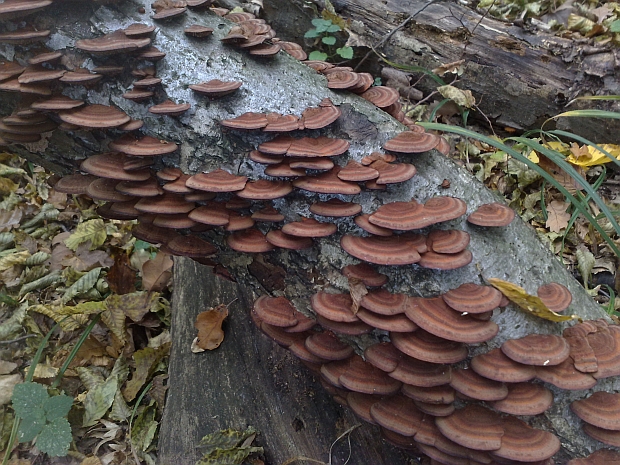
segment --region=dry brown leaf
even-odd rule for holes
[[[557,165],[544,156],[539,156],[539,166],[549,173],[564,187],[573,195],[578,190],[582,190],[582,188],[578,182],[570,175]],[[581,175],[585,177],[584,169],[578,166],[574,166],[575,170]]]
[[[131,267],[129,263],[129,258],[127,254],[121,251],[119,251],[114,258],[114,264],[107,273],[107,277],[106,279],[112,291],[113,292],[120,295],[131,293],[135,291],[135,286],[136,272]]]
[[[357,278],[348,278],[350,294],[352,299],[352,304],[351,309],[354,314],[357,314],[363,297],[368,294],[368,290],[361,280]]]
[[[14,227],[18,227],[22,218],[23,213],[21,208],[16,208],[12,210],[0,210],[0,231],[7,231]]]
[[[54,249],[52,256],[52,267],[55,263],[54,253],[65,258],[60,258],[60,264],[66,267],[70,267],[77,271],[88,271],[98,266],[107,267],[113,266],[114,262],[110,256],[105,251],[99,250],[90,250],[90,240],[79,245],[74,253],[63,244],[58,244]]]
[[[546,227],[552,232],[559,233],[562,229],[566,228],[571,217],[570,213],[567,213],[566,210],[570,203],[555,200],[547,205],[547,213],[548,217],[546,223]]]
[[[228,308],[224,303],[201,313],[196,317],[195,326],[198,331],[198,336],[196,341],[196,345],[203,350],[214,350],[221,344],[224,338],[224,333],[222,329],[222,324],[224,320],[228,315]]]
[[[159,251],[154,259],[145,262],[142,267],[142,281],[143,289],[149,292],[158,292],[164,289],[168,284],[172,275],[171,270],[173,262],[169,254]]]

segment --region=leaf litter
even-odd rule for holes
[[[168,285],[171,277],[172,259],[152,245],[131,237],[132,222],[99,219],[95,211],[97,206],[89,199],[55,192],[48,184],[49,174],[14,155],[0,152],[0,341],[6,341],[0,347],[0,402],[8,405],[13,389],[22,389],[24,376],[43,337],[56,321],[61,327],[52,337],[34,371],[34,381],[54,380],[63,367],[64,375],[49,402],[62,402],[69,415],[56,415],[43,404],[27,418],[39,418],[25,432],[36,438],[41,449],[64,455],[67,451],[58,447],[71,441],[58,442],[58,437],[73,433],[72,456],[85,465],[111,465],[139,461],[154,465],[156,440],[166,391],[167,363],[171,343],[168,329],[170,308]],[[12,409],[0,409],[0,458],[7,448],[13,418]],[[40,453],[25,442],[14,445],[13,454],[19,451],[20,463],[30,465]],[[102,315],[67,367],[63,366],[86,326],[98,314]]]

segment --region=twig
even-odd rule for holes
[[[395,33],[402,28],[411,20],[417,15],[423,11],[431,5],[435,3],[440,0],[431,0],[431,1],[415,12],[409,16],[395,28],[385,35],[376,45],[372,46],[370,51],[366,53],[366,54],[355,67],[353,71],[357,71],[360,67],[370,56],[373,52],[378,54],[377,50],[385,44],[391,37]]]
[[[496,0],[493,0],[492,4],[491,4],[485,12],[480,18],[474,27],[470,32],[469,30],[470,36],[474,36],[473,35],[475,31],[481,23],[490,12],[490,10],[495,4]],[[467,39],[465,43],[465,46],[462,53],[461,58],[465,55],[467,47],[470,44],[469,39]]]
[[[29,334],[10,340],[0,341],[0,345],[7,345],[21,341],[30,338],[38,336],[34,334]]]

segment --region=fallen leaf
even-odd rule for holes
[[[135,286],[136,272],[129,264],[129,258],[126,253],[118,251],[114,257],[114,263],[108,272],[106,279],[113,293],[120,294],[120,295],[132,293],[136,290]]]
[[[167,285],[172,275],[171,270],[173,262],[169,254],[159,251],[154,259],[149,260],[144,263],[141,270],[142,276],[142,283],[143,289],[150,292],[154,291],[158,292],[164,289]]]
[[[548,217],[546,223],[546,227],[552,232],[559,233],[561,230],[566,228],[571,217],[571,214],[566,211],[570,203],[555,200],[547,205],[547,213]]]
[[[470,90],[463,90],[449,85],[437,87],[437,91],[445,98],[449,99],[456,103],[456,104],[465,108],[469,108],[473,107],[476,103],[475,99]]]
[[[121,313],[125,315],[135,322],[140,322],[147,313],[157,308],[157,301],[159,297],[159,293],[150,293],[142,291],[138,291],[130,294],[116,295],[118,294],[112,294],[106,298],[106,308],[114,313]]]
[[[550,310],[542,301],[539,297],[528,294],[523,288],[515,284],[495,278],[490,278],[486,280],[512,302],[530,314],[537,317],[551,321],[558,322],[579,319],[578,315],[561,315]]]
[[[367,288],[360,279],[356,278],[349,278],[349,289],[352,300],[351,310],[355,315],[358,312],[362,299],[368,292]]]
[[[442,77],[445,73],[451,73],[459,75],[463,74],[465,59],[453,62],[444,64],[432,70],[432,72]]]
[[[568,190],[570,194],[575,194],[578,190],[582,190],[581,186],[575,179],[556,164],[544,156],[540,156],[539,165],[542,168],[554,177],[558,183]],[[574,168],[580,175],[584,176],[583,168],[578,166]]]
[[[22,378],[21,374],[18,373],[10,375],[0,375],[0,406],[6,405],[10,402],[13,391],[14,386],[22,382]]]
[[[70,267],[77,271],[88,271],[97,266],[106,267],[112,266],[114,262],[110,256],[105,251],[99,250],[90,250],[90,241],[78,245],[74,255],[64,244],[58,244],[54,249],[52,255],[53,266],[61,255],[60,264],[66,267]]]
[[[124,389],[123,394],[126,401],[132,401],[139,391],[156,369],[163,358],[168,355],[171,343],[167,343],[156,349],[148,347],[135,352],[133,356],[136,364],[136,370]]]
[[[214,350],[221,344],[224,338],[224,333],[222,329],[223,320],[228,316],[228,308],[225,304],[221,304],[215,307],[201,313],[196,317],[195,326],[198,331],[198,335],[196,343],[199,348],[206,350]]]
[[[106,226],[103,220],[98,218],[96,219],[89,220],[79,224],[73,233],[64,241],[66,246],[72,250],[77,250],[78,245],[90,240],[91,244],[90,250],[95,249],[103,244],[107,237]]]

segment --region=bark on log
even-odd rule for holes
[[[198,455],[193,447],[202,436],[220,427],[242,427],[249,423],[262,428],[259,444],[265,446],[268,463],[277,463],[297,455],[325,459],[330,443],[352,423],[351,416],[316,390],[316,382],[283,352],[250,327],[248,314],[251,297],[271,292],[288,296],[303,311],[309,308],[309,295],[326,286],[346,290],[347,282],[338,272],[343,266],[357,261],[340,250],[340,234],[359,231],[351,220],[338,220],[339,235],[316,241],[316,246],[303,252],[276,251],[262,258],[230,252],[222,232],[210,232],[206,236],[220,247],[219,259],[238,280],[239,287],[217,282],[212,275],[187,260],[177,260],[175,274],[174,333],[169,400],[162,427],[161,464],[191,465]],[[134,118],[145,120],[144,133],[180,143],[180,154],[163,157],[163,164],[180,166],[186,173],[223,167],[255,179],[264,177],[263,167],[249,161],[245,154],[272,135],[223,131],[218,121],[249,111],[260,112],[276,111],[296,114],[328,97],[341,107],[344,116],[321,134],[347,139],[352,143],[348,155],[339,157],[339,165],[381,149],[384,142],[403,130],[403,126],[356,95],[328,91],[323,78],[283,53],[269,61],[260,61],[219,43],[231,25],[212,14],[190,11],[185,16],[160,25],[153,44],[168,54],[156,67],[164,85],[156,98],[190,102],[193,108],[180,118],[156,117],[147,112],[148,105],[131,103],[120,96],[132,84],[128,68],[143,64],[126,55],[117,61],[128,66],[121,78],[107,79],[92,89],[77,87],[63,90],[68,95],[95,103],[115,104]],[[468,282],[481,282],[482,277],[496,277],[520,284],[533,294],[540,284],[556,280],[567,285],[575,297],[570,310],[587,319],[604,315],[528,226],[519,220],[503,230],[483,231],[457,219],[443,227],[463,228],[470,233],[474,263],[461,270],[442,272],[415,267],[378,267],[390,277],[390,290],[428,297]],[[56,4],[52,15],[41,13],[29,19],[40,29],[47,27],[54,31],[45,45],[63,51],[69,62],[93,66],[89,57],[72,49],[76,39],[96,36],[139,22],[150,23],[150,0],[137,0],[104,7],[85,2],[63,2]],[[422,202],[435,195],[452,195],[465,199],[470,211],[497,198],[462,168],[435,152],[405,158],[417,165],[418,174],[410,181],[382,193],[364,192],[356,198],[368,213],[384,202],[414,198]],[[55,131],[40,143],[14,146],[10,149],[66,171],[79,158],[105,150],[109,141],[119,136],[117,131]],[[587,396],[588,392],[555,392],[556,402],[552,410],[532,421],[536,426],[552,430],[562,439],[563,448],[557,457],[559,464],[601,446],[582,435],[577,418],[568,410],[569,401]],[[223,345],[215,352],[196,355],[187,353],[195,314],[200,310],[231,301],[233,296],[241,299],[231,307],[233,312]],[[471,349],[472,354],[533,332],[559,334],[563,326],[536,319],[511,307],[494,316],[502,331],[491,343]],[[368,438],[377,436],[377,430],[366,425],[352,436],[357,463],[403,465],[407,462],[401,453]],[[239,94],[209,102],[192,94],[187,85],[214,79],[240,79],[245,83]],[[275,204],[291,221],[308,215],[308,203],[322,196],[298,192]],[[182,28],[194,22],[215,28],[214,37],[201,44],[184,36]],[[0,45],[0,57],[21,61],[35,53],[27,47]],[[285,271],[282,279],[261,275],[251,264],[262,259]],[[618,380],[610,379],[598,383],[596,389],[613,390]],[[0,109],[7,115],[16,101],[2,98]],[[294,434],[291,423],[298,416],[305,429]],[[217,380],[212,379],[217,362],[221,362]],[[451,181],[448,189],[439,188],[444,178]],[[139,14],[138,7],[143,5],[148,15]],[[113,60],[94,58],[95,64]],[[304,397],[311,389],[314,401]],[[355,343],[368,344],[368,338]]]
[[[411,15],[423,9],[402,28],[395,33],[384,46],[378,49],[392,62],[408,65],[417,65],[430,70],[440,65],[465,59],[464,72],[460,77],[458,87],[472,91],[484,113],[500,126],[517,128],[536,129],[549,117],[567,110],[566,103],[579,95],[620,94],[620,82],[617,74],[620,53],[617,49],[591,46],[589,42],[578,42],[553,36],[528,26],[522,27],[485,17],[457,2],[440,1],[428,6],[428,0],[340,0],[331,2],[343,18],[352,20],[351,30],[359,36],[359,43],[373,46]],[[311,28],[310,19],[314,16],[306,0],[276,0],[265,5],[266,16],[276,30],[301,41],[304,33]],[[616,140],[620,125],[617,121],[576,118],[562,118],[556,127],[574,132],[601,143]],[[572,104],[569,109],[595,108],[590,102]],[[428,92],[434,83],[428,80],[421,82],[422,89]],[[619,109],[619,104],[597,105],[596,108]],[[319,10],[324,6],[322,0],[312,0]],[[382,65],[373,54],[375,70]],[[364,55],[368,49],[362,47],[357,56]]]

